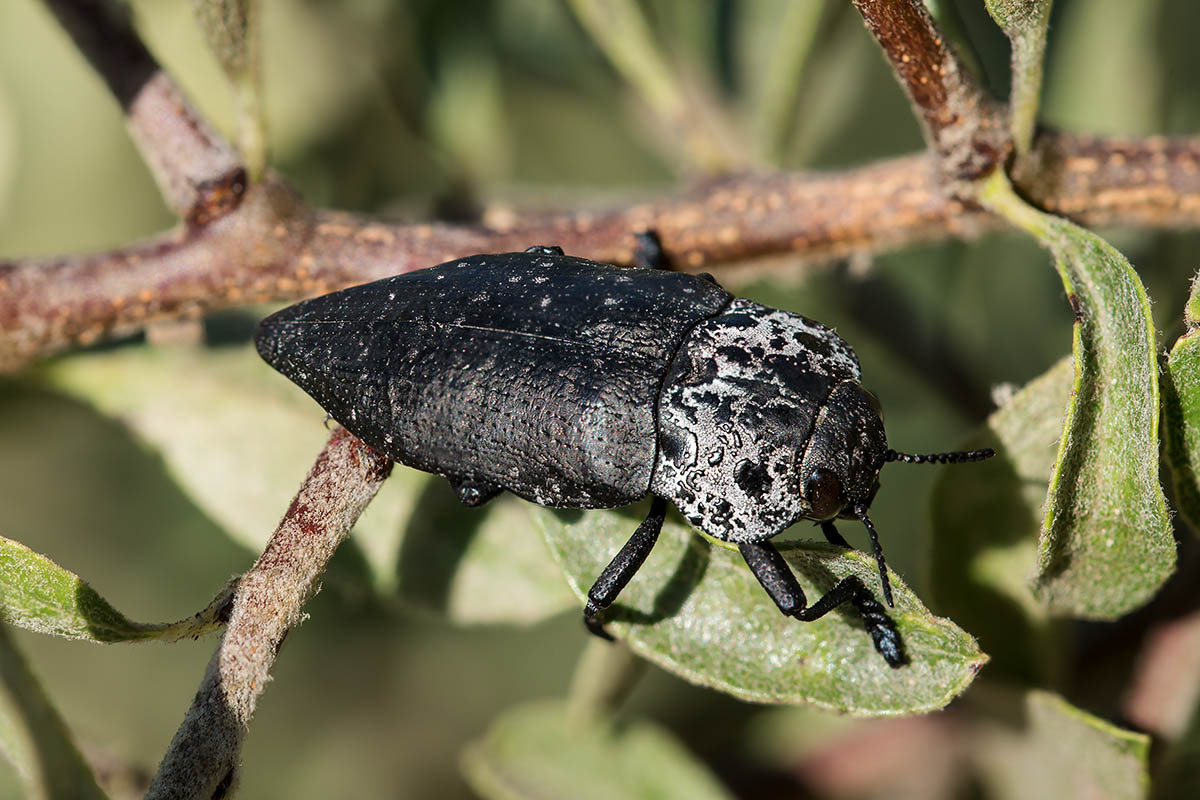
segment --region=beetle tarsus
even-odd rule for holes
[[[743,543],[738,547],[751,570],[768,594],[784,614],[808,623],[822,617],[841,604],[849,602],[858,610],[876,649],[891,667],[900,667],[908,662],[899,633],[894,622],[857,576],[848,576],[839,581],[831,590],[810,606],[799,583],[778,550],[769,542]]]
[[[610,606],[642,565],[656,542],[665,519],[666,499],[655,496],[648,514],[619,552],[605,568],[589,590],[584,613],[584,621],[589,631],[604,638],[612,638],[602,628],[598,618],[601,613]]]
[[[615,641],[614,637],[606,630],[600,616],[603,610],[599,608],[589,599],[585,607],[583,619],[586,629],[592,634],[607,641]]]
[[[909,663],[901,638],[894,622],[883,608],[865,587],[855,578],[858,583],[858,590],[852,600],[864,620],[864,624],[877,650],[892,667],[898,667]]]

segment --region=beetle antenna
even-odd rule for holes
[[[995,451],[989,448],[975,450],[928,454],[909,454],[890,449],[886,451],[884,458],[885,462],[899,461],[904,463],[917,464],[936,463],[940,464],[974,462],[986,459],[995,455]]]
[[[893,597],[884,556],[876,530],[868,516],[866,506],[860,504],[853,507],[853,512],[863,523],[869,532],[879,570],[884,597],[889,607],[894,607]]]

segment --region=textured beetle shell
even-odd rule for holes
[[[802,484],[806,474],[800,470],[818,417],[836,385],[859,380],[860,367],[852,348],[828,327],[804,317],[737,299],[720,315],[700,323],[685,342],[667,376],[659,403],[659,453],[651,488],[658,495],[669,497],[694,526],[717,538],[737,542],[761,541],[777,534],[804,516]]]
[[[503,488],[542,505],[590,508],[622,505],[640,499],[649,489],[656,448],[655,402],[664,377],[688,330],[722,311],[732,297],[703,278],[658,270],[623,269],[565,256],[513,253],[475,256],[315,298],[280,311],[262,322],[255,340],[262,357],[315,398],[328,413],[369,445],[396,461],[470,485]]]

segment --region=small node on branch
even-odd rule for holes
[[[939,157],[941,175],[953,183],[971,182],[986,175],[1004,163],[1011,149],[1003,108],[984,91],[958,57],[937,27],[921,0],[854,0],[855,5],[889,61],[900,83],[907,93],[921,122],[927,141]]]
[[[109,88],[125,113],[127,125],[167,204],[190,225],[201,225],[235,208],[246,184],[246,173],[239,154],[208,123],[149,52],[132,25],[127,9],[112,0],[47,0],[51,10]]]

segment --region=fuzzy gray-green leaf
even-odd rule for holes
[[[1045,498],[1062,429],[1064,409],[1075,377],[1069,356],[1015,394],[988,418],[986,429],[969,443],[972,448],[992,447],[998,455],[967,470],[944,470],[939,477],[933,500],[932,588],[939,608],[968,629],[995,658],[988,670],[1020,683],[1036,684],[1048,681],[1056,666],[1053,660],[1059,649],[1052,644],[1056,632],[1043,606],[1036,600],[1028,580],[1036,565],[1037,543]]]
[[[132,622],[108,603],[89,585],[73,573],[17,542],[0,536],[0,622],[41,633],[100,642],[108,642],[195,637],[219,628],[220,624],[217,620],[218,602],[191,618],[177,623],[149,624]]]
[[[1041,93],[1044,55],[1051,4],[1051,0],[985,0],[988,11],[1010,40],[1012,47],[1011,67],[1012,75],[1010,130],[1018,157],[1024,157],[1031,151]]]
[[[1104,798],[1108,800],[1144,800],[1149,788],[1148,760],[1150,741],[1148,735],[1125,730],[1080,709],[1053,693],[1035,690],[1022,692],[1002,687],[989,687],[990,691],[972,694],[975,723],[970,752],[977,768],[983,796],[1000,800],[1024,800],[1028,798]]]
[[[1186,333],[1177,340],[1168,357],[1164,379],[1163,417],[1164,431],[1164,455],[1173,475],[1175,502],[1180,511],[1194,530],[1200,530],[1200,276],[1194,281],[1185,312]]]
[[[234,88],[238,101],[238,145],[252,177],[257,177],[265,167],[266,153],[265,124],[262,111],[259,47],[261,13],[259,0],[190,0],[198,21],[211,50]]]
[[[462,757],[463,770],[473,789],[488,800],[612,800],[617,797],[632,800],[727,800],[731,797],[704,765],[688,753],[669,732],[645,720],[618,725],[606,720],[584,722],[570,718],[563,703],[554,700],[513,708],[496,719],[483,739],[471,745]]]
[[[980,197],[989,208],[1031,233],[1051,251],[1076,316],[1073,347],[1075,377],[1050,486],[1039,551],[1035,591],[1052,612],[1097,619],[1114,619],[1144,604],[1173,572],[1176,560],[1173,533],[1159,477],[1159,392],[1156,341],[1146,292],[1129,261],[1099,237],[1063,219],[1036,210],[1017,197],[1001,173],[990,177]]]
[[[892,670],[875,650],[857,612],[848,605],[808,624],[781,615],[735,550],[713,544],[682,523],[668,519],[653,552],[607,614],[607,627],[638,654],[682,678],[753,702],[802,703],[862,715],[915,713],[943,707],[969,684],[986,659],[973,638],[949,621],[932,616],[896,575],[891,576],[897,607],[889,611],[898,626],[911,664]],[[632,533],[639,520],[617,512],[553,512],[542,509],[537,515],[553,552],[580,598]],[[878,592],[878,576],[873,558],[822,543],[782,543],[776,542],[812,603],[843,577],[853,573]]]

